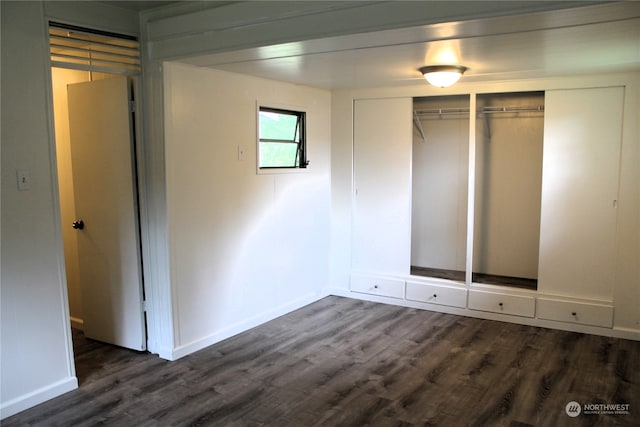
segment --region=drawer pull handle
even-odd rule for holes
[[[577,317],[577,311],[576,313],[575,311],[571,313],[572,316]]]
[[[437,298],[437,294],[434,293],[433,296],[434,299]]]
[[[498,304],[501,310],[504,308],[504,304],[501,302]]]
[[[374,289],[378,289],[378,285],[374,285]]]

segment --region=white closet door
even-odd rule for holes
[[[407,98],[356,100],[354,107],[354,167],[353,244],[352,266],[354,270],[392,274],[408,274],[410,265],[411,170],[412,120],[412,98]]]
[[[620,87],[547,91],[545,99],[545,116],[539,278],[539,291],[546,293],[609,300],[613,295],[616,218],[624,89]]]
[[[135,194],[135,182],[132,147],[128,81],[125,76],[68,85],[69,122],[76,217],[83,225],[77,228],[79,270],[82,288],[85,336],[101,341],[136,350],[146,350],[146,339],[138,227]]]

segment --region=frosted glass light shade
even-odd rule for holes
[[[434,86],[443,88],[448,87],[456,83],[467,69],[467,67],[456,65],[439,65],[437,66],[428,66],[420,68],[419,70],[424,76],[427,81]]]

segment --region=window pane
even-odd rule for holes
[[[296,167],[297,144],[293,143],[261,142],[260,145],[260,167]]]
[[[297,125],[298,115],[281,113],[270,111],[260,111],[260,139],[275,139],[291,141],[299,141],[299,134]]]

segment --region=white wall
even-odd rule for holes
[[[59,227],[52,138],[50,131],[46,76],[49,72],[46,66],[47,47],[44,32],[45,27],[40,2],[2,2],[2,189],[1,352],[1,418],[78,386],[72,358],[62,255],[62,244]],[[31,190],[17,191],[16,170],[28,170],[31,176]]]
[[[330,257],[329,262],[330,270],[329,285],[338,292],[344,289],[348,289],[351,266],[351,239],[352,227],[351,218],[352,196],[353,166],[353,100],[348,92],[333,92],[331,103],[331,226]]]
[[[164,69],[166,175],[170,257],[175,341],[173,357],[179,357],[317,299],[328,282],[328,259],[330,224],[330,93],[326,91],[167,62]],[[282,174],[256,174],[256,104],[257,100],[304,109],[307,113],[307,147],[310,164],[307,170]],[[245,160],[238,160],[238,146],[245,148]]]

